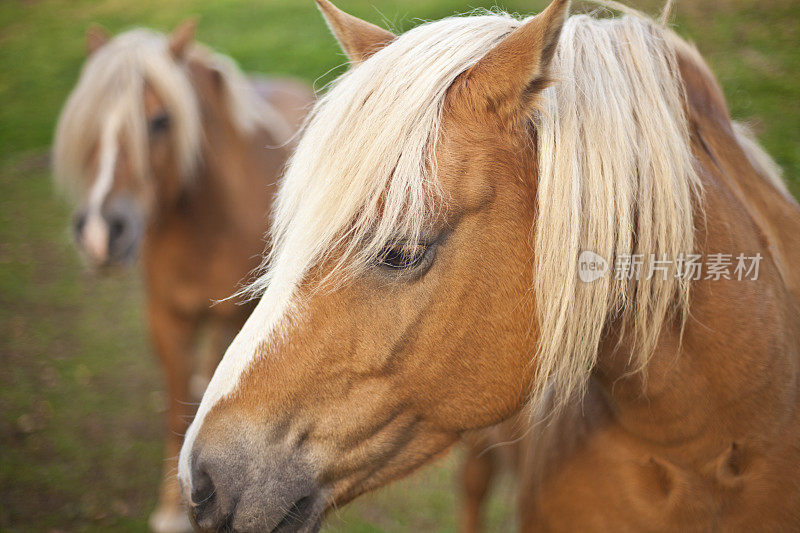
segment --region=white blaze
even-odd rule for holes
[[[197,434],[207,414],[217,402],[233,393],[241,376],[255,359],[261,345],[274,337],[292,314],[292,299],[296,283],[289,283],[274,283],[269,287],[248,319],[229,347],[216,370],[204,394],[196,415],[186,434],[179,458],[178,477],[187,496],[191,493],[190,461],[191,451]]]
[[[101,213],[102,206],[113,185],[118,154],[118,134],[120,126],[122,112],[121,107],[117,107],[110,115],[103,129],[100,144],[100,157],[97,176],[89,192],[85,225],[79,238],[84,249],[91,258],[98,262],[104,261],[108,254],[108,226]]]

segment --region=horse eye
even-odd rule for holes
[[[428,246],[421,244],[402,244],[398,245],[391,245],[384,248],[378,258],[379,264],[395,269],[407,269],[417,266],[423,259],[427,250]]]
[[[161,133],[165,131],[169,128],[170,122],[170,118],[166,111],[158,114],[151,119],[148,124],[148,129],[150,134],[156,134]]]

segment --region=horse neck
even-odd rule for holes
[[[257,210],[262,220],[272,194],[269,188],[275,181],[280,168],[280,163],[285,157],[283,148],[271,149],[266,147],[276,144],[268,133],[260,129],[250,133],[239,132],[229,124],[225,124],[220,127],[215,120],[204,120],[205,140],[203,147],[203,167],[201,171],[201,187],[205,187],[216,204],[230,216],[245,215]]]
[[[613,417],[631,433],[661,445],[682,445],[693,454],[717,453],[720,443],[745,439],[776,440],[790,428],[797,428],[798,352],[800,338],[796,280],[785,266],[800,260],[800,215],[793,201],[786,198],[752,167],[734,134],[722,95],[711,75],[679,56],[688,95],[687,105],[694,153],[705,188],[702,212],[697,214],[697,247],[705,258],[714,253],[761,255],[758,280],[701,280],[693,283],[689,313],[682,336],[679,320],[665,329],[644,373],[628,367],[630,349],[618,323],[612,327],[599,355],[595,378],[604,387]]]
[[[215,100],[213,95],[201,93],[205,90],[200,86],[196,88],[201,105],[202,122],[204,131],[201,160],[196,181],[184,200],[185,208],[191,210],[200,210],[207,219],[224,219],[240,230],[249,228],[262,234],[278,174],[286,157],[286,147],[268,148],[278,144],[267,131],[258,126],[251,132],[245,132],[235,125],[227,106]]]

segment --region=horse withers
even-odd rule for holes
[[[431,462],[468,431],[489,427],[523,411],[536,444],[531,482],[521,483],[522,529],[567,531],[794,530],[800,526],[800,308],[800,212],[763,151],[732,124],[722,92],[699,53],[662,24],[637,14],[610,19],[568,15],[568,0],[555,0],[540,15],[522,20],[502,14],[455,17],[423,24],[399,36],[341,12],[326,0],[317,1],[353,65],[316,104],[276,196],[268,272],[252,288],[261,299],[216,369],[180,452],[179,477],[194,520],[204,530],[316,531],[328,511]]]
[[[155,531],[182,531],[190,528],[175,480],[176,459],[189,419],[224,348],[252,309],[226,301],[213,305],[213,301],[227,299],[255,266],[264,247],[264,237],[272,195],[294,142],[293,138],[314,98],[309,87],[288,79],[247,78],[229,58],[217,54],[193,41],[195,23],[190,19],[168,36],[139,28],[111,38],[96,26],[87,32],[88,57],[78,83],[64,107],[56,131],[54,157],[55,177],[75,195],[74,237],[88,264],[96,270],[129,263],[141,254],[144,269],[147,315],[153,343],[166,375],[169,399],[164,474],[158,505],[149,522]]]

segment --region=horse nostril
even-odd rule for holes
[[[122,236],[125,228],[125,223],[123,219],[118,217],[113,217],[108,221],[109,227],[109,242],[113,243]]]
[[[74,217],[74,229],[75,235],[79,238],[82,234],[87,220],[87,216],[85,212],[81,212]]]
[[[216,492],[212,478],[204,468],[200,467],[196,467],[192,477],[192,486],[191,499],[192,505],[201,511],[214,501]]]

